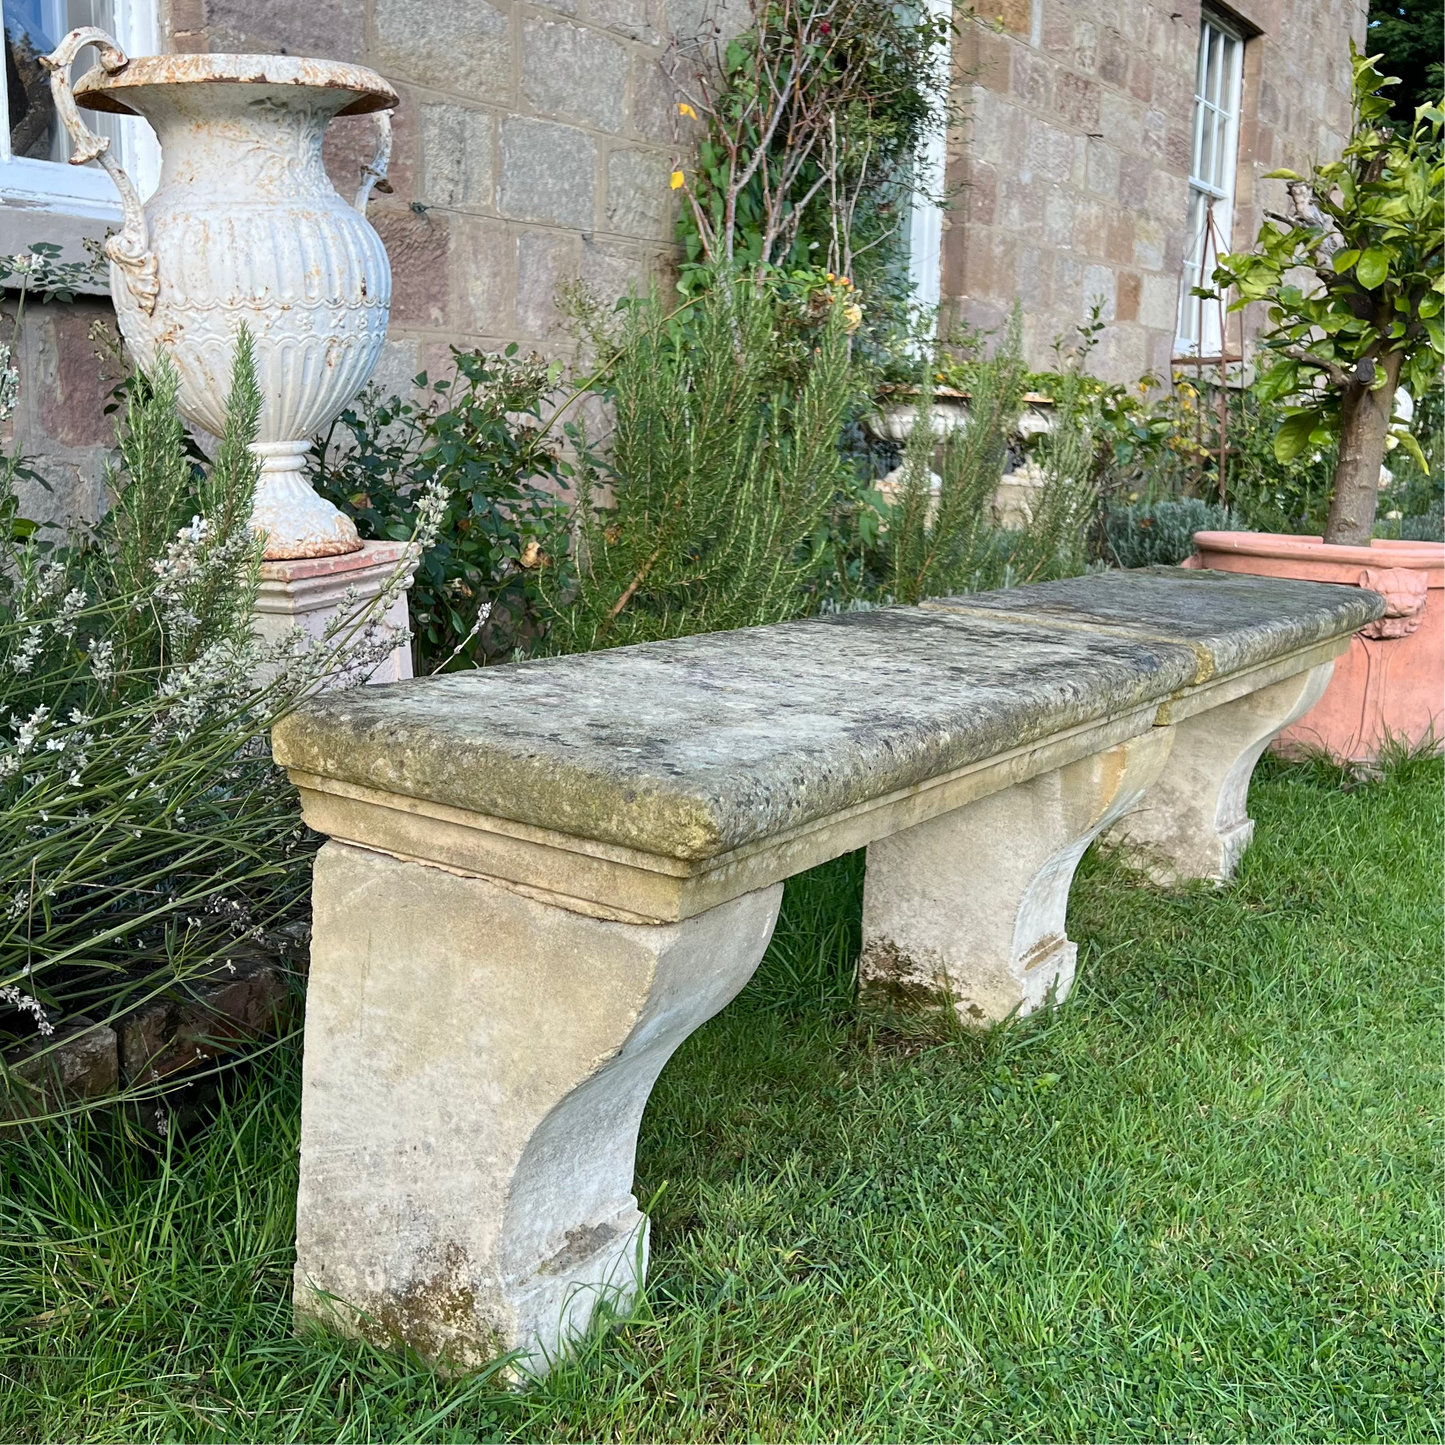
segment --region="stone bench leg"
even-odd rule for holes
[[[599,1299],[626,1308],[646,1265],[647,1225],[632,1191],[637,1130],[655,1078],[681,1041],[734,997],[755,969],[771,935],[782,891],[779,883],[680,923],[651,926],[604,921],[528,897],[484,880],[331,841],[315,862],[312,959],[307,1004],[294,1300],[296,1310],[388,1346],[404,1342],[449,1370],[465,1370],[517,1348],[537,1370],[586,1328]]]
[[[1072,877],[1088,844],[1117,817],[1136,804],[1163,767],[1171,744],[1167,729],[1155,728],[1114,748],[992,794],[868,846],[859,984],[866,991],[914,1000],[949,1001],[965,1024],[984,1024],[1036,1010],[1051,997],[1060,1002],[1070,992],[1077,948],[1065,935],[1065,914]]]
[[[1324,695],[1334,663],[1328,662],[1181,720],[1172,726],[1176,740],[1163,772],[1137,809],[1117,823],[1112,834],[1125,845],[1132,845],[1156,882],[1168,883],[1192,879],[1230,880],[1253,835],[1254,823],[1247,815],[1247,793],[1252,772],[1269,743],[1285,727],[1302,716]]]

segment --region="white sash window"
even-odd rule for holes
[[[1219,303],[1204,301],[1190,294],[1193,287],[1207,285],[1219,258],[1231,245],[1244,43],[1242,37],[1207,9],[1202,15],[1197,67],[1190,188],[1178,324],[1177,350],[1180,355],[1219,356],[1223,345]]]
[[[1,89],[9,124],[0,127],[0,204],[9,209],[39,210],[100,221],[120,221],[121,210],[114,185],[97,163],[69,166],[70,144],[51,101],[49,77],[39,63],[72,28],[94,25],[112,34],[128,55],[157,53],[158,47],[157,0],[0,0],[5,52]],[[159,175],[159,148],[149,127],[139,119],[82,111],[95,132],[110,137],[114,153],[133,178],[143,197],[153,191]],[[77,79],[98,60],[93,47],[79,53],[73,72]]]

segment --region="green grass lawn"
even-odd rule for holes
[[[1069,930],[1080,942],[1081,983],[1057,1014],[976,1037],[856,1011],[848,988],[857,939],[861,858],[844,859],[791,884],[778,934],[757,978],[665,1071],[642,1126],[638,1193],[654,1217],[650,1292],[640,1315],[529,1392],[507,1393],[489,1378],[441,1382],[421,1365],[328,1337],[293,1338],[288,1303],[297,1134],[297,1059],[285,1053],[251,1075],[210,1128],[157,1154],[114,1122],[7,1143],[0,1245],[0,1439],[32,1440],[896,1439],[901,1440],[1440,1440],[1442,768],[1419,760],[1357,787],[1329,768],[1265,763],[1251,793],[1259,831],[1232,890],[1153,891],[1107,857],[1089,856],[1074,891]]]

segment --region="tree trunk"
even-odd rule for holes
[[[1397,384],[1403,361],[1403,352],[1396,351],[1384,357],[1379,364],[1384,373],[1384,384],[1374,389],[1352,381],[1342,397],[1339,457],[1334,477],[1333,494],[1324,539],[1328,543],[1368,546],[1372,535],[1381,469],[1385,455]]]

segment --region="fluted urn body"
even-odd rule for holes
[[[143,207],[143,229],[110,240],[111,288],[122,333],[135,361],[147,367],[164,351],[179,373],[180,408],[187,420],[213,433],[221,432],[237,336],[243,324],[253,336],[262,404],[257,447],[263,461],[252,524],[266,535],[266,558],[316,557],[355,551],[361,546],[352,522],[313,492],[301,470],[310,440],[356,396],[374,370],[387,330],[392,278],[385,249],[363,212],[369,180],[353,205],[338,194],[322,165],[323,134],[335,116],[387,110],[398,98],[382,78],[358,66],[283,56],[190,55],[135,58],[112,69],[102,50],[102,62],[75,84],[74,100],[88,109],[139,114],[154,127],[163,153],[160,185]]]

